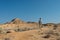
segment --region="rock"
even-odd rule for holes
[[[12,20],[11,23],[15,24],[19,24],[24,22],[18,18],[16,18]]]

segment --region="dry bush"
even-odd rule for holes
[[[53,29],[56,30],[58,26],[56,25],[55,24]]]
[[[4,40],[10,40],[10,38],[4,38]]]
[[[51,36],[48,34],[44,36],[42,37],[44,38],[49,38]]]
[[[33,27],[25,27],[21,28],[15,28],[14,30],[15,32],[19,32],[31,30],[36,29]]]

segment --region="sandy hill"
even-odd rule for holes
[[[31,22],[25,22],[18,18],[13,19],[11,22],[4,23],[6,24],[2,24],[1,23],[0,28],[2,27],[2,29],[9,29],[20,28],[22,29],[27,28],[37,28],[38,24],[39,23],[33,22],[35,23]]]

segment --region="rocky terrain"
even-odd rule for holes
[[[49,23],[43,24],[39,24],[39,22],[27,22],[23,21],[18,18],[13,19],[12,21],[2,24],[0,24],[0,40],[60,40],[60,24]]]

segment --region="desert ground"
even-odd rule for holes
[[[40,23],[39,25],[39,22],[27,22],[23,21],[18,18],[13,19],[12,21],[4,23],[5,24],[0,24],[0,40],[60,40],[60,24],[58,23],[59,24],[51,23],[45,23],[47,24]],[[41,20],[40,19],[40,21],[41,21]]]

